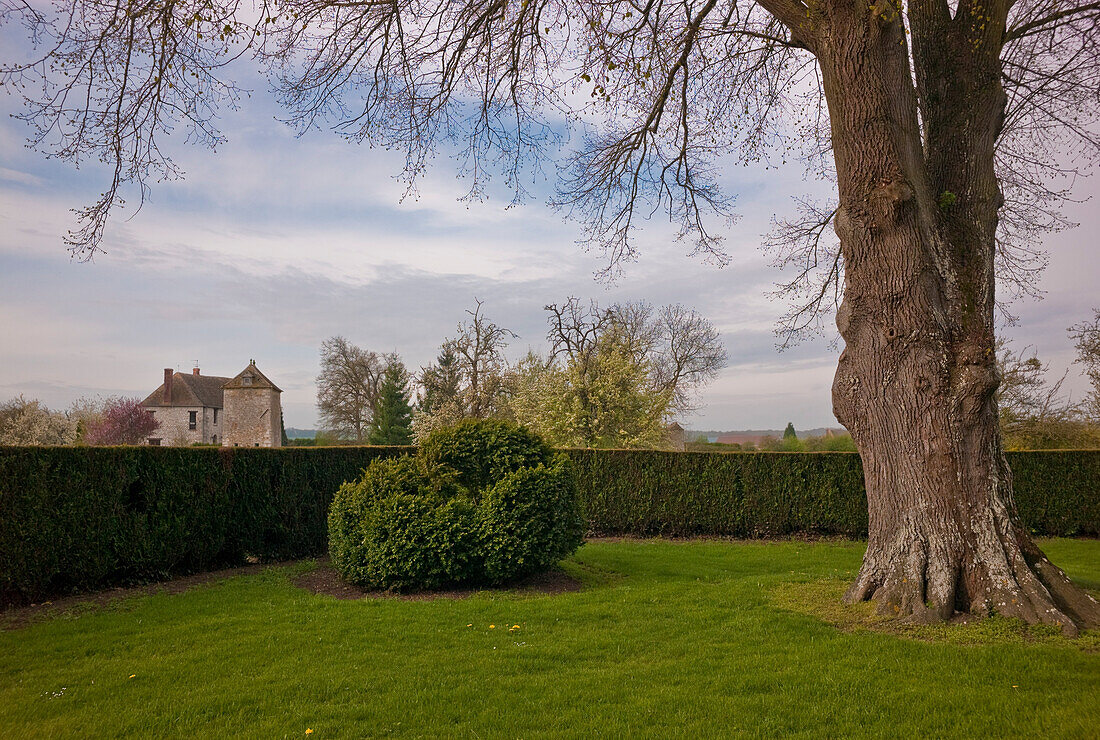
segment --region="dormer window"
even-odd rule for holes
[[[247,386],[251,386],[253,378],[251,374],[246,374],[242,376],[242,385]]]

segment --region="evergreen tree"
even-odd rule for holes
[[[797,439],[797,434],[794,427],[792,422],[789,422],[785,429],[783,436],[784,440],[791,439]]]
[[[423,369],[421,381],[423,392],[420,403],[420,411],[430,414],[450,403],[458,403],[460,394],[462,379],[462,371],[458,364],[458,358],[452,342],[448,341],[442,347],[435,364]]]
[[[282,410],[280,412],[281,443],[284,447],[289,445],[289,440],[286,431],[284,418]]]
[[[368,436],[368,443],[380,445],[403,445],[412,444],[413,436],[411,428],[412,410],[409,399],[409,375],[403,363],[394,356],[385,368],[379,390],[378,404],[373,415]]]

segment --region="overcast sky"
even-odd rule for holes
[[[827,337],[779,354],[772,329],[783,308],[765,295],[779,277],[758,246],[774,214],[790,213],[790,197],[814,191],[796,164],[778,171],[731,166],[724,178],[742,217],[725,235],[732,262],[722,269],[690,257],[660,219],[647,223],[638,236],[642,256],[611,286],[593,279],[604,263],[575,244],[580,232],[538,200],[510,209],[506,197],[468,206],[457,199],[466,191],[447,156],[438,156],[416,199],[401,200],[400,155],[346,143],[323,131],[298,138],[274,117],[277,111],[261,90],[221,124],[230,141],[216,152],[173,145],[187,180],[154,185],[150,202],[131,220],[132,208],[115,217],[104,240],[107,252],[88,264],[71,260],[61,240],[74,221],[69,209],[90,203],[106,184],[106,172],[93,165],[77,171],[24,148],[26,127],[9,117],[17,102],[0,96],[0,400],[21,394],[61,409],[80,396],[146,395],[160,384],[165,366],[189,372],[196,362],[208,374],[234,376],[252,359],[282,390],[287,427],[314,427],[319,344],[336,333],[375,351],[397,351],[412,370],[426,365],[478,297],[489,317],[519,333],[509,355],[545,348],[545,304],[573,296],[605,302],[641,298],[656,304],[678,302],[697,309],[719,327],[730,363],[702,395],[700,411],[680,421],[694,429],[782,428],[789,420],[799,428],[835,425],[828,393],[837,357]],[[1017,303],[1020,324],[1007,332],[1018,346],[1031,345],[1060,373],[1070,367],[1069,389],[1079,396],[1085,387],[1064,329],[1100,305],[1099,208],[1087,201],[1069,212],[1083,226],[1047,239],[1051,265],[1041,280],[1047,299]],[[1082,199],[1099,186],[1095,178],[1077,188]],[[553,183],[537,181],[532,188],[545,199]]]

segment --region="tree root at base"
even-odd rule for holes
[[[1052,564],[1024,532],[1013,528],[1002,537],[980,538],[969,549],[953,538],[929,538],[910,531],[909,536],[899,536],[887,547],[869,547],[857,579],[845,594],[845,602],[874,601],[880,614],[920,624],[943,622],[962,612],[983,616],[998,615],[1019,619],[1029,624],[1055,625],[1067,636],[1076,636],[1080,630],[1100,627],[1100,603],[1068,578],[1063,571]]]

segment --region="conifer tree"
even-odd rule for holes
[[[413,436],[411,428],[412,410],[409,399],[409,375],[403,363],[394,356],[385,368],[379,390],[378,404],[371,422],[368,439],[369,444],[384,445],[405,445],[412,444]]]

